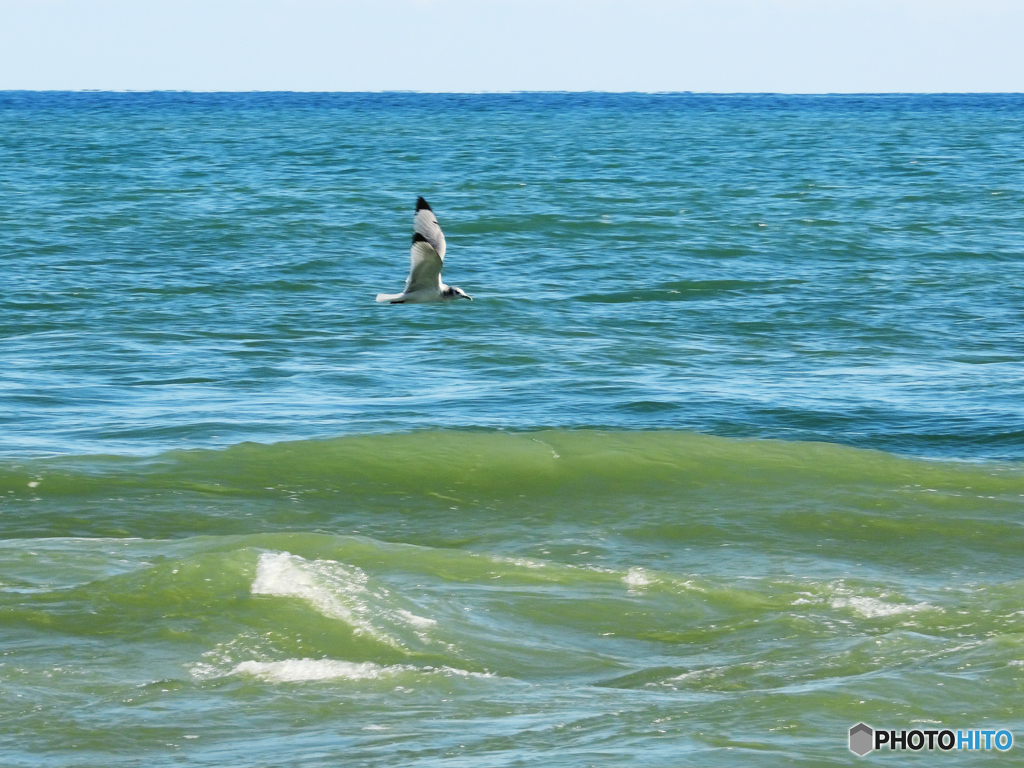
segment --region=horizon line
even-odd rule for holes
[[[58,93],[159,94],[279,94],[360,95],[368,94],[437,95],[576,95],[595,94],[618,95],[653,95],[736,96],[946,96],[991,95],[1014,96],[1024,95],[1024,91],[791,91],[753,91],[639,90],[532,90],[528,89],[512,90],[434,91],[403,89],[348,90],[212,89],[175,89],[165,88],[143,89],[108,89],[100,88],[58,89],[0,88],[0,94],[11,93],[51,94]]]

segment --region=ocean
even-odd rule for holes
[[[2,93],[0,100],[0,759],[3,768],[153,766],[762,766],[930,763],[936,750],[856,756],[848,749],[849,728],[1007,731],[1024,740],[1024,96],[1012,95],[356,94]],[[377,305],[374,294],[403,288],[417,195],[430,201],[448,240],[444,279],[475,299],[435,305]],[[948,756],[948,760],[1016,763],[1024,742]]]

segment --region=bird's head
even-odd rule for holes
[[[450,286],[449,291],[452,299],[463,298],[472,301],[472,297],[467,294],[460,288],[454,286]]]

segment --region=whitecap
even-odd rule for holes
[[[286,552],[264,552],[259,557],[256,577],[251,587],[252,594],[303,599],[324,615],[342,620],[361,630],[370,632],[374,629],[365,616],[369,609],[362,598],[367,591],[367,575],[358,567],[347,567],[332,561],[309,561]]]
[[[926,603],[910,604],[902,604],[890,603],[880,599],[871,597],[836,597],[830,603],[831,607],[838,609],[843,608],[849,608],[862,617],[868,619],[901,614],[930,609],[933,607]]]
[[[399,648],[404,648],[403,644],[381,625],[390,625],[393,629],[412,628],[422,641],[430,641],[421,631],[436,625],[436,620],[417,615],[407,610],[388,606],[387,590],[372,591],[368,575],[360,568],[329,560],[310,560],[285,552],[265,552],[260,555],[251,591],[255,595],[297,598],[303,600],[324,616],[339,619],[352,626],[355,634],[365,634]]]
[[[415,668],[401,665],[384,666],[368,662],[356,663],[337,660],[304,658],[275,661],[245,661],[236,665],[228,674],[233,675],[247,675],[273,682],[296,682],[339,679],[356,680],[372,680],[410,670]]]
[[[207,679],[224,675],[249,676],[270,682],[311,682],[327,680],[342,680],[359,681],[384,679],[403,674],[436,675],[451,677],[486,679],[497,677],[491,672],[476,672],[450,667],[418,667],[411,665],[382,665],[371,662],[348,662],[343,660],[302,658],[273,661],[246,660],[237,664],[227,672],[218,674],[211,665],[197,664],[193,669],[193,676]]]
[[[636,567],[631,567],[623,578],[624,583],[631,589],[635,589],[649,586],[652,582],[652,578],[647,571],[642,568]]]

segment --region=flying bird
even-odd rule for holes
[[[445,237],[428,202],[421,195],[417,199],[412,240],[410,269],[403,292],[398,294],[378,294],[375,301],[396,304],[446,301],[460,298],[473,299],[460,288],[444,284],[440,278],[446,247]]]

